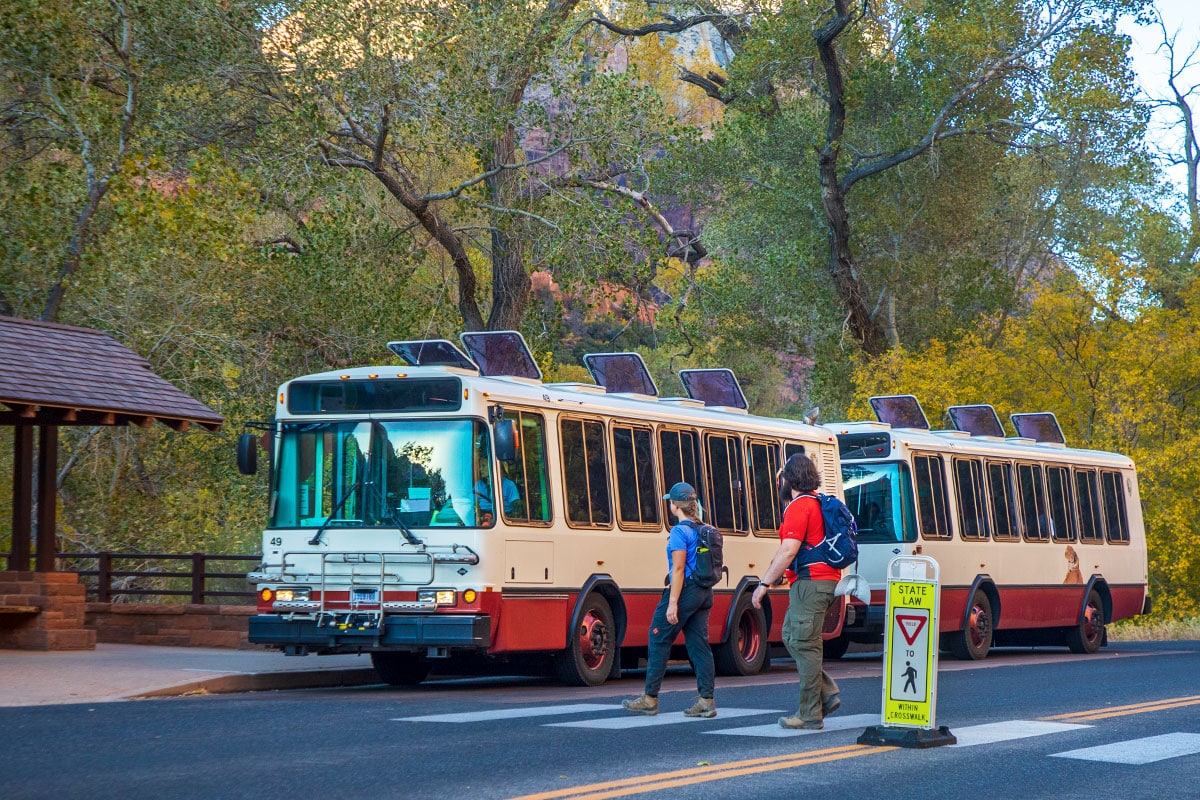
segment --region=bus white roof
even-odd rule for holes
[[[598,413],[610,413],[633,419],[669,421],[678,424],[734,425],[741,431],[760,431],[765,434],[780,435],[790,433],[799,439],[832,443],[836,438],[824,427],[805,424],[798,420],[758,416],[739,408],[720,406],[706,406],[700,401],[682,397],[661,398],[633,393],[608,393],[600,386],[578,382],[546,383],[533,379],[503,376],[484,377],[474,371],[445,366],[417,366],[388,365],[334,370],[297,377],[281,385],[278,393],[285,394],[291,383],[326,380],[383,380],[391,378],[459,377],[468,389],[480,393],[491,402],[508,402]],[[334,415],[304,415],[309,417]]]
[[[1094,464],[1128,468],[1133,466],[1131,459],[1119,453],[1071,447],[1051,442],[1038,442],[1030,438],[1014,437],[973,436],[965,432],[949,430],[932,431],[914,428],[892,428],[887,423],[873,422],[841,422],[825,423],[824,427],[836,434],[875,433],[890,433],[894,441],[907,449],[918,450],[931,450],[954,453],[1039,460],[1084,461]],[[895,457],[895,447],[890,457]]]

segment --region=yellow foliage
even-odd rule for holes
[[[1026,317],[1009,321],[1000,331],[992,320],[954,342],[932,342],[922,353],[896,349],[856,369],[852,418],[870,418],[866,398],[880,394],[914,394],[936,428],[945,408],[955,404],[992,403],[1003,420],[1016,411],[1050,411],[1055,413],[1070,445],[1127,453],[1137,464],[1147,534],[1154,618],[1185,619],[1200,614],[1200,522],[1195,499],[1200,492],[1200,467],[1195,456],[1200,446],[1200,364],[1195,357],[1195,342],[1200,340],[1200,289],[1194,286],[1182,310],[1147,309],[1128,320],[1115,313],[1118,293],[1109,279],[1088,290],[1075,282],[1041,289]],[[1112,278],[1115,261],[1099,264]]]

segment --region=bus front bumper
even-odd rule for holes
[[[249,642],[278,648],[290,652],[332,653],[383,650],[405,650],[430,647],[486,650],[490,644],[491,620],[488,615],[384,615],[382,625],[375,624],[367,615],[327,615],[323,618],[278,614],[261,614],[249,617]]]

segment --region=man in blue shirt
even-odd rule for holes
[[[502,499],[505,513],[511,513],[520,499],[520,495],[517,485],[509,478],[501,475]],[[485,478],[480,478],[476,483],[474,489],[480,512],[492,512],[493,508],[490,481]]]

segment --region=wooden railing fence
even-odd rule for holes
[[[104,552],[91,553],[59,553],[57,566],[60,571],[77,573],[87,587],[89,599],[101,602],[179,602],[184,597],[188,603],[200,605],[216,600],[223,605],[253,604],[255,593],[245,579],[245,573],[262,559],[260,555],[191,553],[186,554]],[[8,553],[1,553],[0,560],[7,566]],[[235,565],[245,565],[245,569],[235,572]]]

